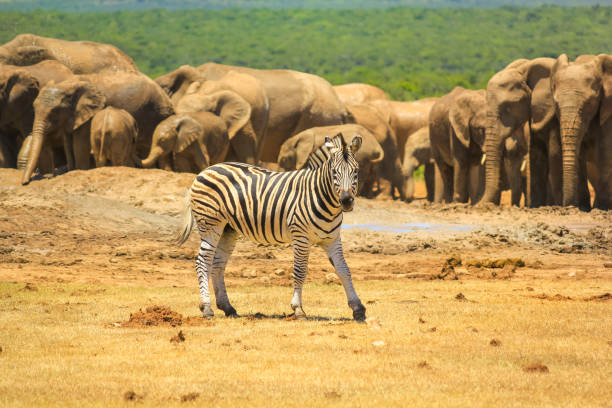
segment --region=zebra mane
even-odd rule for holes
[[[324,163],[331,157],[328,149],[324,143],[315,150],[315,151],[310,154],[306,163],[306,167],[312,170],[319,168]],[[342,150],[342,135],[343,134],[339,133],[332,139],[332,143],[335,148]]]

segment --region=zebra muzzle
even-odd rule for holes
[[[340,196],[340,200],[339,200],[343,210],[347,212],[352,210],[353,208],[354,202],[354,198],[350,193],[346,192],[342,192]]]

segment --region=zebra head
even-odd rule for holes
[[[353,138],[349,149],[341,132],[332,139],[326,136],[325,145],[330,155],[331,171],[331,175],[334,188],[333,190],[344,212],[352,211],[354,203],[354,197],[356,196],[358,187],[358,174],[359,166],[357,161],[354,156],[361,146],[362,140],[361,136],[357,135]]]

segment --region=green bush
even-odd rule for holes
[[[612,34],[612,7],[583,7],[567,8],[546,6],[526,9],[504,7],[499,9],[415,9],[411,8],[314,10],[310,9],[252,10],[188,10],[174,11],[156,10],[81,14],[35,11],[26,13],[6,12],[0,14],[0,42],[5,43],[21,32],[73,40],[83,39],[114,44],[131,56],[143,72],[155,77],[186,64],[197,65],[209,61],[263,68],[288,68],[320,75],[334,83],[365,82],[381,87],[396,99],[405,100],[447,93],[456,85],[472,88],[484,88],[490,76],[517,58],[554,57],[566,52],[571,58],[581,54],[609,53]]]

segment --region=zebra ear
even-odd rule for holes
[[[331,139],[327,136],[325,138],[325,146],[331,153],[331,150],[335,147]]]
[[[362,137],[359,135],[355,135],[351,143],[351,150],[353,154],[356,154],[357,152],[360,148],[362,144]]]

